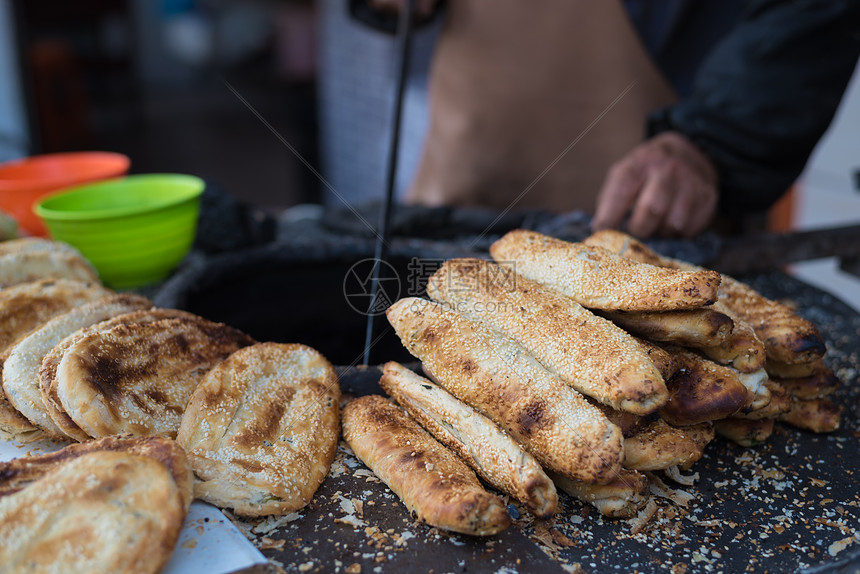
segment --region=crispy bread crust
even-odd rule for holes
[[[636,337],[634,337],[635,341],[646,354],[661,376],[664,381],[668,379],[675,374],[680,367],[679,361],[670,353],[661,347],[651,341]]]
[[[0,387],[0,437],[25,443],[48,438],[48,434],[34,425],[11,405]]]
[[[780,385],[791,395],[799,399],[806,400],[817,399],[822,398],[831,394],[840,386],[840,382],[834,373],[825,367],[818,372],[806,377],[790,378],[784,378],[772,377],[771,380]]]
[[[571,299],[516,274],[503,266],[477,259],[454,259],[446,262],[428,281],[427,292],[432,299],[460,312],[469,321],[478,322],[513,339],[529,352],[548,370],[578,391],[614,408],[643,415],[653,412],[666,403],[668,394],[662,377],[640,345],[627,333],[609,321],[595,315]]]
[[[824,342],[816,327],[809,321],[796,314],[793,309],[781,303],[765,298],[748,286],[730,277],[726,276],[720,291],[720,299],[733,311],[752,326],[766,348],[768,359],[789,364],[796,364],[813,362],[823,356],[826,350]]]
[[[624,443],[625,457],[625,468],[642,471],[660,470],[676,466],[686,469],[703,456],[705,447],[714,438],[714,431],[711,423],[702,423],[681,428],[671,426],[660,418],[648,424],[645,428],[633,436],[625,439]]]
[[[653,415],[646,417],[623,411],[619,411],[608,406],[598,403],[592,399],[588,399],[592,404],[598,408],[611,423],[615,425],[621,430],[623,437],[632,436],[647,424]]]
[[[821,358],[817,360],[809,363],[791,364],[769,359],[766,363],[765,367],[769,375],[775,378],[782,379],[795,379],[809,377],[821,373],[832,373]]]
[[[555,377],[514,341],[491,331],[434,302],[416,298],[401,299],[387,310],[387,317],[406,348],[421,361],[431,377],[448,391],[488,417],[508,432],[546,468],[566,475],[573,479],[591,482],[605,482],[613,479],[622,464],[622,433],[595,407],[569,386]]]
[[[48,414],[40,392],[39,373],[42,361],[47,353],[64,338],[79,329],[104,320],[116,315],[153,306],[152,302],[141,296],[130,294],[109,295],[68,311],[51,319],[16,343],[11,349],[3,367],[3,386],[6,391],[10,403],[32,423],[55,438],[66,438],[65,434],[59,429]]]
[[[636,312],[632,313],[612,312],[600,313],[605,317],[630,332],[655,341],[676,343],[683,346],[702,347],[710,347],[722,345],[731,335],[734,324],[730,317],[712,308],[701,308],[697,309],[659,312]]]
[[[763,442],[769,438],[773,432],[774,426],[774,419],[768,419],[752,420],[733,418],[728,418],[713,422],[715,433],[740,445],[746,447],[753,447]]]
[[[23,283],[0,291],[0,351],[4,356],[15,342],[50,319],[74,307],[110,294],[110,291],[95,283],[86,283],[64,279],[46,279],[33,282]]]
[[[682,368],[666,383],[670,393],[670,400],[660,411],[661,417],[672,425],[685,426],[725,418],[735,414],[748,400],[748,390],[739,377],[737,371],[705,359],[691,352],[679,349],[674,349]]]
[[[104,331],[96,331],[79,339],[67,349],[56,370],[57,392],[63,409],[82,430],[95,437],[126,433],[136,436],[175,436],[189,398],[208,370],[233,352],[253,342],[250,337],[234,328],[198,317],[166,319],[145,323],[120,324]]]
[[[39,373],[39,379],[40,391],[46,411],[58,428],[68,437],[81,442],[89,440],[91,437],[74,422],[65,411],[60,401],[56,376],[56,370],[66,351],[71,346],[80,339],[92,333],[109,329],[117,325],[137,323],[149,323],[159,320],[174,318],[193,318],[192,314],[183,311],[172,309],[145,309],[122,314],[112,318],[81,329],[69,335],[54,346],[47,354],[42,362]]]
[[[797,315],[792,308],[764,297],[745,284],[728,276],[723,276],[719,292],[719,300],[734,313],[734,317],[747,322],[754,330],[766,350],[768,359],[789,364],[799,364],[812,362],[821,357],[826,350],[823,340],[813,324]],[[625,257],[659,266],[689,271],[703,270],[694,265],[658,255],[636,239],[617,231],[601,231],[584,240],[586,244],[602,246]]]
[[[754,372],[764,367],[766,358],[765,346],[745,317],[739,314],[721,299],[714,303],[710,309],[698,309],[668,313],[643,313],[627,315],[620,313],[613,313],[610,318],[626,328],[655,340],[674,343],[699,349],[712,360],[746,373]],[[637,240],[621,232],[610,230],[605,230],[596,233],[585,240],[585,244],[603,247],[619,255],[642,263],[689,272],[704,271],[701,267],[661,256]],[[723,278],[720,291],[722,298],[723,288],[730,278]]]
[[[842,407],[827,399],[802,400],[792,399],[790,410],[778,416],[778,420],[799,428],[817,433],[832,432],[840,429]]]
[[[389,362],[384,367],[384,372],[379,385],[417,421],[440,442],[455,452],[487,482],[499,490],[512,496],[524,504],[539,518],[548,518],[556,512],[557,494],[553,483],[533,457],[491,421],[435,384],[394,362]]]
[[[720,284],[720,275],[712,271],[682,271],[643,264],[623,257],[601,247],[593,247],[580,243],[569,243],[531,231],[516,230],[508,233],[491,246],[490,253],[498,262],[512,262],[517,273],[561,292],[586,307],[608,311],[663,311],[694,308],[710,304],[717,300],[717,290]]]
[[[95,283],[85,283],[63,279],[46,279],[32,282],[24,283],[0,290],[0,365],[5,360],[11,347],[19,340],[51,318],[79,305],[108,294],[108,290]],[[25,417],[19,413],[9,401],[4,390],[0,388],[0,433],[25,442],[47,437],[46,433],[34,425]]]
[[[467,534],[483,536],[496,534],[508,528],[511,522],[506,507],[500,498],[486,491],[470,468],[452,452],[437,441],[404,412],[389,401],[378,395],[369,395],[351,401],[343,408],[343,433],[345,439],[355,453],[403,502],[413,515],[433,526]]]
[[[15,255],[20,255],[29,253],[46,252],[63,253],[83,257],[79,251],[68,243],[37,237],[23,237],[0,242],[0,256]]]
[[[630,259],[656,266],[665,266],[665,258],[664,258],[633,237],[623,232],[612,229],[606,229],[595,232],[583,240],[584,244],[594,247],[601,247]]]
[[[611,483],[601,485],[591,484],[572,480],[564,476],[553,474],[552,477],[559,489],[578,499],[590,503],[604,515],[610,518],[630,518],[636,515],[646,504],[650,498],[649,493],[649,481],[645,475],[634,470],[622,469]]]
[[[788,392],[777,383],[768,380],[764,384],[769,399],[765,404],[754,409],[742,409],[733,415],[737,418],[752,420],[758,420],[766,418],[774,418],[790,410],[792,403],[792,397]]]
[[[22,457],[0,464],[0,498],[22,490],[59,466],[86,454],[99,451],[115,451],[145,456],[155,459],[167,468],[178,488],[186,514],[193,499],[191,466],[184,451],[174,440],[158,437],[133,438],[114,436],[70,445],[58,451],[42,455]]]
[[[195,484],[195,495],[220,507],[232,508],[238,515],[253,516],[290,513],[307,505],[328,473],[335,454],[339,433],[339,410],[340,388],[334,368],[320,353],[306,346],[294,344],[259,343],[237,351],[209,372],[192,395],[176,439],[187,451],[194,470],[200,481]]]
[[[722,301],[718,301],[713,305],[714,309],[730,317],[734,325],[732,333],[724,342],[717,346],[696,346],[705,355],[712,360],[721,364],[728,365],[744,373],[751,373],[764,368],[767,356],[765,346],[759,338],[752,327],[747,321],[740,317]]]
[[[164,466],[150,457],[118,452],[93,452],[74,459],[52,470],[26,489],[0,499],[0,564],[9,572],[32,571],[69,574],[100,572],[146,574],[159,572],[172,554],[185,517],[183,503],[177,486]]]

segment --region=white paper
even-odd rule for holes
[[[265,558],[229,520],[215,507],[196,500],[191,506],[172,557],[163,570],[161,574],[225,574],[266,562]],[[41,441],[25,444],[0,439],[0,462],[7,461],[23,456],[43,454],[62,448],[66,444],[53,441]]]

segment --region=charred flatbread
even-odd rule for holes
[[[387,317],[406,348],[421,361],[431,378],[452,394],[485,415],[508,432],[546,468],[580,481],[609,482],[621,466],[623,455],[621,431],[581,395],[553,375],[514,341],[466,319],[456,312],[431,301],[408,297],[388,308]]]
[[[193,315],[184,311],[173,309],[160,309],[156,308],[129,312],[81,329],[67,336],[50,350],[42,361],[39,373],[40,391],[44,407],[55,425],[68,437],[80,441],[88,441],[91,437],[77,425],[65,411],[59,398],[56,376],[57,368],[65,353],[72,345],[82,338],[95,332],[108,330],[119,325],[137,323],[151,323],[159,320],[179,318],[189,318],[193,319]]]
[[[65,434],[58,428],[49,415],[40,391],[39,372],[44,357],[58,343],[67,336],[86,326],[103,321],[111,317],[136,310],[152,307],[152,302],[141,296],[129,294],[107,296],[71,310],[53,318],[25,337],[12,347],[4,364],[2,373],[3,387],[11,404],[33,424],[55,437],[65,438]]]
[[[511,270],[487,261],[463,258],[449,260],[428,280],[427,294],[436,301],[455,309],[472,322],[478,322],[515,340],[553,374],[578,391],[614,408],[642,415],[651,413],[665,404],[669,397],[663,378],[639,343],[630,335],[606,319],[597,316],[571,299],[528,279],[518,276]]]
[[[79,339],[66,350],[56,370],[57,392],[63,409],[82,430],[94,437],[125,433],[135,436],[176,436],[182,415],[193,391],[211,368],[238,349],[253,343],[252,339],[237,329],[199,317],[160,320],[146,323],[120,324],[107,330],[94,332]]]

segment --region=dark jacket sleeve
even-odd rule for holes
[[[791,185],[801,172],[809,156],[831,121],[860,54],[860,0],[757,0],[749,2],[740,21],[706,58],[697,74],[692,95],[676,105],[652,114],[648,130],[652,135],[661,131],[676,130],[684,134],[709,156],[719,172],[721,193],[720,206],[722,212],[728,214],[765,209],[778,199]]]

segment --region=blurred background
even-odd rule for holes
[[[319,201],[318,181],[227,87],[228,82],[312,165],[318,164],[317,142],[315,50],[316,27],[314,2],[297,0],[255,2],[171,0],[85,0],[73,2],[58,0],[0,0],[0,161],[31,154],[94,149],[122,152],[132,159],[131,173],[176,172],[195,174],[213,182],[239,198],[274,211],[292,204]]]
[[[391,112],[394,39],[350,21],[345,0],[0,0],[0,161],[41,153],[95,149],[121,152],[132,158],[131,173],[176,172],[198,175],[239,200],[275,214],[296,204],[332,201],[329,185],[347,198],[382,195],[387,138],[383,137]],[[784,201],[771,222],[772,229],[794,229],[856,223],[860,214],[860,80],[856,71],[835,121],[813,155],[791,199]],[[836,270],[834,262],[820,261],[797,266],[796,271],[809,281],[822,283],[860,304],[860,291],[855,280]],[[416,35],[411,72],[417,79],[425,76],[438,21]],[[420,89],[405,98],[404,139],[423,130],[427,120]],[[346,181],[320,181],[314,170],[326,177],[337,172],[360,174]],[[403,165],[398,180],[401,190],[410,178],[415,165]],[[348,170],[329,170],[332,161],[353,162]],[[377,137],[366,137],[367,126],[375,126]]]

